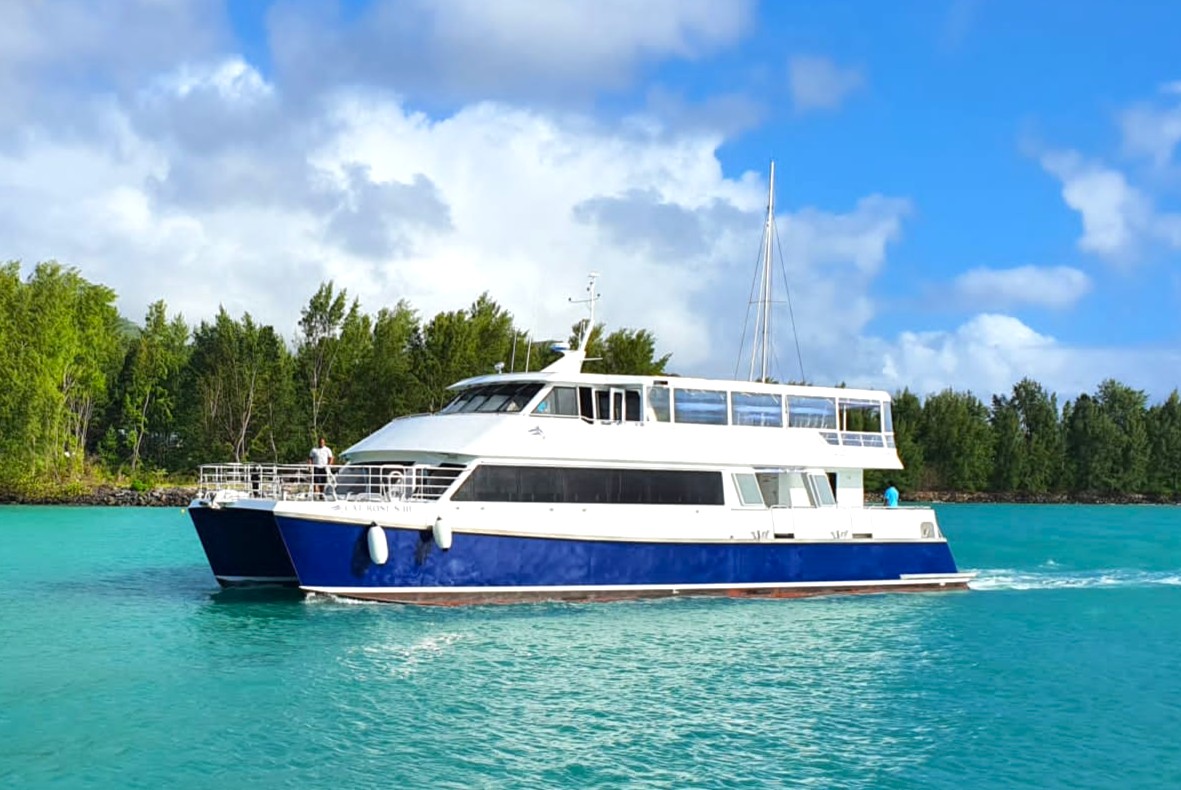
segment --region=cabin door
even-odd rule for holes
[[[613,422],[621,422],[626,419],[624,390],[612,388],[610,390],[610,412],[609,419]]]

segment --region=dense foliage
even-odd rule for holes
[[[493,372],[498,362],[519,370],[536,369],[556,358],[550,341],[532,343],[506,310],[484,294],[469,307],[423,320],[405,300],[372,316],[331,283],[321,284],[302,311],[298,336],[290,340],[246,314],[235,319],[222,308],[214,319],[190,326],[159,302],[150,305],[140,327],[118,316],[113,290],[84,280],[77,271],[47,261],[22,280],[17,262],[0,266],[0,490],[17,495],[40,488],[114,478],[140,486],[167,474],[191,474],[199,463],[216,460],[302,461],[319,435],[341,450],[396,416],[439,409],[448,399],[447,386],[462,378]],[[948,390],[921,398],[907,390],[895,394],[893,410],[896,444],[907,469],[889,475],[905,491],[981,491],[1035,495],[1058,493],[1181,495],[1181,399],[1175,390],[1164,402],[1150,406],[1146,394],[1111,379],[1065,403],[1028,378],[986,404],[971,393]],[[669,362],[649,330],[623,328],[607,334],[600,324],[589,336],[587,370],[608,373],[663,374]],[[881,485],[887,473],[867,475],[867,487]]]

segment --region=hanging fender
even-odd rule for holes
[[[450,528],[441,517],[437,517],[432,528],[432,536],[437,546],[445,551],[450,549],[452,544],[452,533]]]
[[[389,560],[389,547],[386,535],[383,529],[375,523],[368,528],[367,539],[369,554],[373,563],[377,565],[383,565]]]

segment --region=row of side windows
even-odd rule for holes
[[[612,468],[545,467],[481,465],[464,481],[452,497],[453,501],[482,502],[506,502],[698,505],[720,505],[724,502],[722,473],[718,472],[687,470],[656,470]]]
[[[657,386],[648,389],[649,417],[657,421],[697,424],[783,427],[785,412],[787,427],[868,432],[893,432],[888,405],[875,401],[789,395],[785,398],[777,394],[738,392]]]
[[[647,420],[690,424],[777,427],[787,427],[874,433],[892,433],[893,429],[889,406],[881,401],[763,393],[657,386],[648,388]],[[536,407],[533,413],[544,416],[580,417],[587,421],[639,421],[645,418],[641,414],[641,392],[637,389],[608,389],[587,387],[553,386]]]

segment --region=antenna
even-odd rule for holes
[[[600,296],[595,290],[595,282],[600,275],[596,272],[591,272],[588,276],[588,284],[586,288],[587,297],[583,299],[575,299],[571,297],[568,301],[573,304],[589,304],[589,318],[586,319],[578,340],[578,349],[585,351],[590,335],[594,328],[595,310],[596,303]]]

